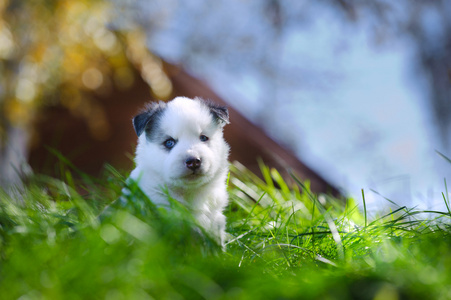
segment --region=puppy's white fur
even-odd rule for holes
[[[218,240],[219,244],[224,245],[226,220],[223,211],[228,203],[228,195],[226,189],[226,180],[228,172],[228,161],[229,147],[223,138],[223,126],[228,123],[228,113],[226,108],[214,105],[197,98],[193,99],[178,97],[167,103],[154,104],[145,111],[135,117],[133,121],[138,137],[138,142],[135,159],[136,167],[130,174],[130,178],[136,181],[144,193],[155,203],[159,205],[169,205],[167,191],[172,198],[189,207],[201,226]],[[189,159],[196,159],[199,165],[193,166]]]

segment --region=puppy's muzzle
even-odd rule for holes
[[[186,167],[191,170],[194,171],[195,171],[201,167],[201,159],[196,157],[189,157],[185,162]]]

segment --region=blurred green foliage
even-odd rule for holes
[[[277,171],[262,166],[265,181],[238,165],[233,165],[229,185],[231,203],[227,210],[229,241],[224,252],[197,227],[189,212],[175,202],[171,211],[156,207],[135,185],[129,185],[130,195],[120,199],[121,190],[126,184],[124,178],[111,167],[107,168],[103,180],[85,176],[75,183],[70,168],[62,166],[62,180],[38,175],[32,179],[26,188],[11,195],[4,192],[0,195],[0,299],[282,299],[449,299],[451,295],[451,270],[449,213],[430,212],[426,215],[403,207],[368,222],[367,226],[353,199],[339,200],[323,195],[318,196],[311,193],[307,183],[296,182],[292,184],[283,180]]]

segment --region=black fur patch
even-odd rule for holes
[[[212,114],[213,118],[218,124],[225,125],[230,123],[229,119],[229,115],[227,107],[218,105],[215,103],[208,100],[205,100],[201,98],[196,98],[194,99],[200,101],[203,103],[209,108],[211,114]]]
[[[166,107],[166,103],[159,101],[161,102],[153,102],[147,105],[144,111],[140,113],[133,118],[133,125],[136,133],[138,137],[142,134],[145,129],[147,135],[150,136],[151,132],[160,116]]]

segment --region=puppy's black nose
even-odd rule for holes
[[[192,158],[188,158],[185,162],[186,167],[194,171],[199,168],[200,168],[201,164],[201,160],[200,158],[190,157]]]

